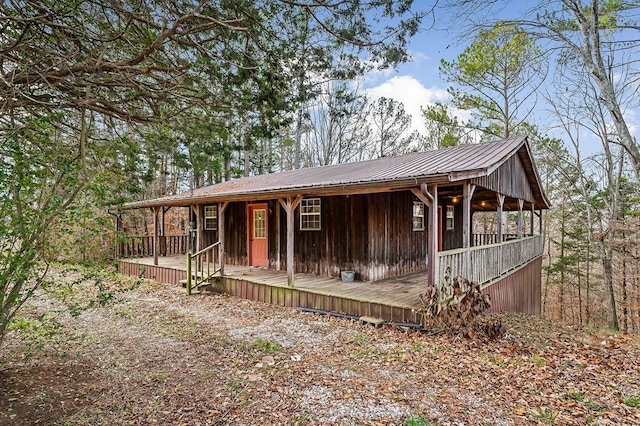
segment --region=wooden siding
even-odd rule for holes
[[[246,202],[231,202],[228,206],[225,212],[225,263],[231,265],[247,265],[247,233]],[[219,233],[217,230],[203,230],[203,248],[208,246],[218,241]],[[272,203],[269,203],[269,210],[272,210]]]
[[[519,156],[515,155],[508,159],[499,167],[494,172],[487,176],[471,179],[472,183],[516,199],[522,199],[528,202],[533,202],[534,198],[533,191],[523,164]]]
[[[324,276],[335,277],[339,276],[341,270],[350,269],[356,271],[356,280],[373,281],[421,270],[426,268],[426,231],[412,231],[412,212],[414,195],[407,191],[386,193],[346,196],[321,197],[321,215],[322,225],[320,231],[300,231],[299,226],[299,209],[296,210],[295,227],[295,256],[296,272],[311,273]],[[286,254],[286,215],[281,214],[280,237],[282,242],[281,265],[283,265]],[[275,244],[270,244],[270,252],[275,258]]]
[[[491,298],[491,312],[511,311],[520,312],[536,315],[540,315],[541,311],[541,277],[542,257],[539,257],[507,276],[483,289],[483,292],[489,294]]]
[[[129,262],[120,260],[118,263],[118,272],[124,275],[135,276],[142,278],[154,280],[161,283],[178,285],[180,281],[186,279],[186,271],[170,267],[156,266],[155,265],[141,264],[134,262]],[[186,255],[185,257],[185,266],[186,264]]]
[[[452,203],[451,198],[439,198],[439,205],[442,206],[442,216],[441,220],[442,222],[442,250],[450,250],[460,248],[462,247],[463,231],[463,214],[462,195],[461,192],[457,203]],[[446,216],[447,205],[454,205],[454,228],[450,230],[445,229],[447,221]]]

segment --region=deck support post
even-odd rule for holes
[[[518,199],[518,203],[519,211],[518,209],[517,228],[517,238],[520,239],[523,237],[523,214],[524,200],[522,199]]]
[[[477,185],[466,182],[463,185],[463,242],[463,246],[466,250],[465,257],[465,265],[464,272],[461,271],[467,279],[473,279],[470,277],[471,269],[471,254],[470,250],[471,242],[472,222],[471,213],[471,201]]]
[[[221,277],[224,276],[225,256],[225,212],[230,202],[227,201],[218,203],[218,239],[220,243],[219,248],[220,274]]]
[[[438,203],[437,194],[438,190],[437,185],[428,185],[424,183],[420,187],[422,195],[429,201],[428,204],[427,245],[427,285],[441,288],[438,282],[439,274],[439,266],[437,261],[438,239]]]
[[[294,234],[295,228],[294,213],[296,208],[300,203],[302,199],[301,194],[295,198],[291,197],[287,197],[286,199],[278,198],[278,202],[282,205],[287,215],[287,269],[288,287],[294,287],[295,264],[294,263]]]
[[[153,251],[154,265],[157,266],[158,264],[158,250],[159,246],[158,233],[158,228],[159,226],[158,219],[160,207],[152,207],[151,209],[153,213]]]

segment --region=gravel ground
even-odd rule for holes
[[[0,353],[0,424],[121,425],[174,424],[179,425],[243,424],[412,424],[417,425],[640,424],[640,409],[633,403],[640,395],[638,340],[622,336],[589,334],[521,315],[503,314],[498,316],[508,327],[507,336],[498,342],[404,332],[389,325],[381,328],[220,295],[186,296],[180,288],[148,282],[126,291],[116,292],[109,304],[75,312],[65,308],[70,298],[43,294],[26,307],[24,323],[8,335]],[[75,303],[82,299],[82,291],[74,292]]]

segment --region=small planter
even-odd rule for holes
[[[341,280],[344,282],[353,282],[355,278],[355,271],[347,270],[345,271],[341,271]]]

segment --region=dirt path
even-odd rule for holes
[[[173,424],[195,425],[226,424],[484,424],[509,425],[539,423],[576,424],[640,424],[640,408],[632,406],[640,394],[638,341],[612,336],[592,336],[548,324],[542,320],[512,315],[502,316],[509,329],[507,337],[497,343],[403,333],[391,327],[378,329],[346,320],[302,313],[292,310],[227,297],[209,295],[186,297],[178,288],[149,284],[120,295],[114,303],[86,311],[74,318],[64,314],[56,319],[63,326],[36,339],[27,327],[9,335],[0,362],[0,424],[122,425]],[[55,308],[42,298],[29,313],[34,318]]]

